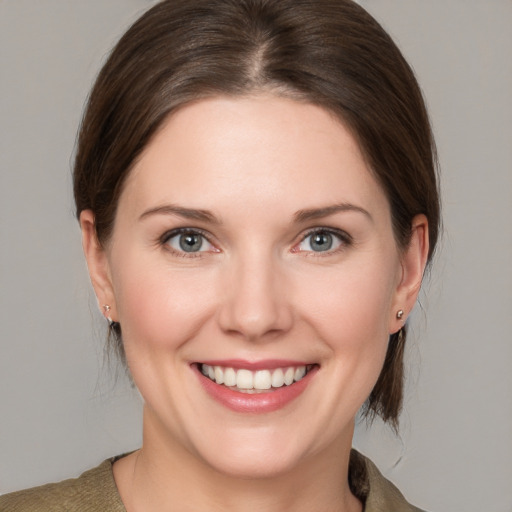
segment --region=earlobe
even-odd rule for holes
[[[114,317],[115,313],[115,301],[111,277],[109,264],[106,252],[99,242],[97,237],[95,225],[95,218],[92,210],[83,210],[80,215],[80,223],[82,235],[82,245],[87,264],[90,277],[98,302],[98,306],[102,312],[107,317]],[[105,305],[108,305],[108,311],[105,310]]]
[[[411,236],[409,244],[405,249],[401,257],[401,276],[396,290],[393,310],[391,313],[391,320],[390,333],[396,332],[403,326],[415,303],[420,289],[427,261],[429,249],[428,221],[425,215],[421,214],[414,217],[411,229]]]

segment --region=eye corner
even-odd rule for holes
[[[201,229],[185,227],[178,228],[166,231],[159,239],[159,244],[166,250],[179,257],[202,257],[208,253],[220,253],[221,251],[216,245],[211,242],[211,236]],[[189,237],[188,241],[184,240],[183,237]]]
[[[293,246],[290,252],[295,253],[302,253],[306,256],[314,255],[315,256],[327,256],[335,254],[347,248],[353,244],[353,238],[346,232],[339,229],[327,227],[316,227],[308,230],[301,236],[300,241]],[[314,235],[318,237],[314,246],[311,239]],[[308,248],[304,247],[304,243],[308,245]]]

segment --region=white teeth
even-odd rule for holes
[[[277,388],[282,387],[284,384],[284,373],[282,369],[278,368],[273,372],[272,377],[271,383],[272,387]]]
[[[254,375],[254,383],[253,388],[261,390],[270,389],[272,386],[271,378],[271,374],[269,370],[259,370]]]
[[[284,383],[287,385],[289,385],[293,383],[295,371],[294,368],[289,368],[285,371],[284,376]]]
[[[232,368],[226,368],[224,371],[224,384],[229,387],[231,387],[236,386],[237,376],[235,370]]]
[[[300,380],[307,374],[307,370],[306,366],[279,368],[272,370],[263,370],[251,371],[247,369],[242,369],[236,370],[230,367],[212,366],[205,364],[201,364],[201,373],[206,376],[218,384],[224,384],[225,386],[251,392],[266,390],[273,388],[279,388],[285,385],[288,386]]]
[[[242,369],[237,371],[236,387],[243,389],[254,389],[253,381],[254,382],[253,378],[253,374],[250,370]]]
[[[219,384],[223,384],[224,382],[224,373],[221,367],[217,366],[215,366],[214,371],[215,381]]]
[[[305,376],[306,372],[306,368],[304,367],[299,367],[295,370],[294,379],[296,381],[300,380]]]

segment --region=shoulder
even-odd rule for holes
[[[395,485],[384,477],[372,461],[353,449],[351,456],[351,467],[359,466],[359,478],[364,481],[364,487],[363,491],[365,503],[365,512],[425,512],[420,509],[408,503],[402,494]]]
[[[108,510],[112,512],[126,512],[120,498],[115,483],[112,470],[113,459],[104,462],[96,468],[87,471],[77,478],[67,480],[57,483],[49,484],[0,496],[0,512],[92,512]]]

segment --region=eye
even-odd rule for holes
[[[169,246],[174,251],[178,253],[186,253],[190,254],[204,252],[218,252],[216,248],[210,243],[204,234],[197,230],[189,229],[180,229],[170,232],[164,236],[163,243]]]
[[[325,252],[335,252],[343,246],[350,244],[350,238],[347,234],[325,229],[317,229],[308,233],[296,247],[294,251],[301,252],[314,252],[318,253]]]

